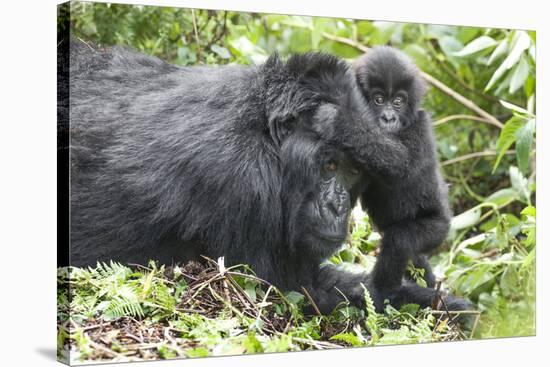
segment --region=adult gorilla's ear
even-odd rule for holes
[[[329,142],[335,135],[337,124],[338,115],[339,111],[337,106],[331,103],[324,103],[318,107],[313,115],[311,127],[311,130],[315,132],[319,137]]]
[[[264,78],[266,85],[266,108],[269,132],[276,143],[280,145],[285,138],[303,122],[311,124],[311,116],[326,103],[339,104],[338,99],[350,86],[348,67],[347,63],[337,57],[327,54],[315,52],[291,56],[286,63],[282,62],[276,52],[267,61],[263,68]],[[311,129],[311,126],[305,126],[306,129]]]
[[[274,52],[268,59],[262,68],[262,73],[265,91],[266,116],[270,135],[276,144],[280,146],[287,136],[290,135],[295,128],[298,120],[303,113],[313,109],[317,103],[316,94],[302,85],[299,78],[288,68],[288,65],[282,62],[277,52]]]

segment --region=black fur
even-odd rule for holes
[[[202,254],[212,258],[224,256],[227,265],[246,263],[261,277],[284,289],[307,289],[323,312],[328,312],[343,299],[336,287],[354,304],[363,302],[362,282],[368,287],[380,310],[383,299],[366,274],[353,275],[320,264],[338,248],[346,232],[351,203],[363,190],[358,171],[339,148],[325,143],[317,136],[343,125],[345,117],[361,121],[366,110],[356,87],[353,73],[344,62],[330,56],[316,53],[294,56],[284,63],[275,54],[263,65],[255,67],[226,66],[214,68],[173,66],[158,59],[119,48],[97,50],[81,43],[74,43],[71,48],[69,109],[70,117],[71,189],[70,264],[76,266],[93,265],[98,261],[114,260],[141,264],[151,259],[166,263],[196,259]],[[415,284],[405,283],[395,295],[396,304],[410,302],[429,307],[436,292],[422,290]],[[389,144],[378,143],[381,149],[389,149],[391,138]]]
[[[382,233],[381,251],[372,275],[375,288],[389,298],[399,291],[408,261],[412,259],[415,266],[425,269],[425,278],[431,288],[436,282],[426,256],[443,242],[448,232],[451,215],[448,202],[447,187],[441,176],[436,155],[431,120],[419,106],[425,87],[419,71],[413,63],[403,54],[389,47],[373,48],[354,64],[358,84],[365,99],[369,111],[361,125],[354,122],[343,125],[332,140],[346,149],[364,168],[368,176],[366,189],[361,196],[362,203],[377,227]],[[391,101],[394,96],[402,91],[408,98],[405,105],[398,107],[377,103],[373,99],[378,92],[385,96],[380,102]],[[390,150],[373,149],[371,142],[389,139],[393,142]],[[389,121],[383,113],[388,111]],[[384,161],[385,167],[381,165],[379,161]]]

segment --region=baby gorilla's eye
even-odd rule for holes
[[[404,104],[406,100],[404,96],[398,95],[393,99],[392,104],[396,107],[400,107]]]
[[[326,171],[331,172],[335,172],[337,169],[338,168],[336,162],[332,161],[330,161],[326,163],[325,166]]]
[[[385,97],[381,94],[375,94],[373,98],[375,104],[379,105],[383,105],[385,101],[384,98]]]

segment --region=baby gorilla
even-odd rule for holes
[[[348,148],[351,154],[363,167],[367,175],[366,188],[361,195],[361,201],[375,224],[382,233],[381,251],[372,274],[374,287],[386,298],[391,300],[406,274],[407,263],[412,260],[415,267],[424,269],[426,282],[430,288],[435,285],[435,279],[426,255],[442,243],[448,232],[451,216],[447,196],[447,189],[439,170],[434,144],[434,139],[430,117],[418,107],[426,88],[417,67],[402,53],[390,47],[377,47],[355,62],[355,70],[357,81],[368,107],[368,113],[360,125],[356,122],[347,124],[337,131],[335,139],[341,146]],[[381,150],[379,140],[392,139],[392,143]]]

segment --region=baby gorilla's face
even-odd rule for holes
[[[357,82],[370,110],[374,115],[375,120],[385,131],[398,131],[409,126],[414,123],[419,104],[425,92],[426,88],[420,72],[414,64],[404,53],[389,47],[375,47],[365,55],[357,60],[354,65]]]
[[[409,122],[408,116],[410,115],[408,105],[408,94],[406,90],[402,89],[398,89],[394,91],[394,88],[391,87],[387,88],[376,88],[370,91],[368,97],[369,105],[381,127],[389,131],[396,131],[404,127],[408,126]]]

